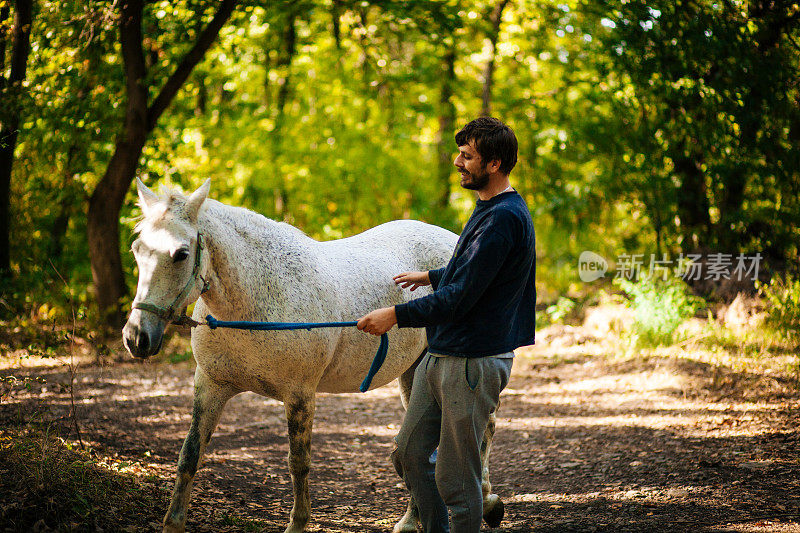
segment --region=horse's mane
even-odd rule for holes
[[[148,215],[144,215],[145,210],[139,201],[138,204],[143,213],[135,226],[134,231],[139,234],[145,227],[155,225],[169,216],[180,215],[189,197],[179,188],[162,185],[159,190],[159,202],[147,209]],[[201,212],[210,207],[218,209],[229,210],[229,213],[235,212],[247,223],[254,226],[262,225],[275,225],[283,230],[296,235],[308,237],[303,231],[287,223],[273,220],[247,208],[228,205],[208,198],[201,208]]]

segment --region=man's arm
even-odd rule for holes
[[[511,239],[490,226],[486,226],[455,259],[455,268],[453,278],[444,286],[437,289],[433,294],[394,307],[398,327],[422,327],[457,320],[471,309],[496,276],[511,249]]]
[[[430,283],[434,291],[437,289],[445,271],[446,267],[444,267],[437,269],[428,271],[428,275]]]
[[[357,325],[358,329],[376,335],[380,335],[388,331],[396,324],[400,327],[422,327],[455,320],[467,312],[480,297],[499,271],[512,246],[510,238],[501,234],[490,226],[486,226],[472,241],[470,245],[451,261],[456,261],[454,276],[445,287],[438,287],[446,267],[426,272],[428,280],[436,291],[432,294],[407,303],[375,310],[360,318]],[[404,273],[394,277],[395,282],[413,281],[406,276],[411,274],[416,279],[421,279],[425,272]]]
[[[395,310],[394,306],[375,310],[360,318],[357,324],[358,329],[375,335],[381,335],[393,327],[397,322]],[[402,288],[410,288],[411,292],[422,286],[431,285],[434,278],[438,284],[444,268],[434,271],[418,271],[404,272],[393,277],[394,282]]]
[[[431,284],[428,271],[412,271],[401,273],[393,277],[393,281],[403,289],[408,288],[413,291],[422,286],[426,286]]]

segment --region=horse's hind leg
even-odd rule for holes
[[[393,533],[412,533],[417,531],[417,524],[419,520],[419,516],[417,507],[414,501],[413,496],[409,496],[409,500],[406,512],[404,515],[393,528]],[[419,357],[416,362],[399,377],[401,396],[403,407],[407,409],[410,396],[415,371],[418,364],[422,357]]]
[[[497,527],[500,523],[504,514],[504,504],[497,494],[491,494],[491,484],[489,480],[489,470],[488,463],[489,455],[496,427],[496,412],[492,412],[489,417],[480,450],[482,469],[483,518],[490,527]]]
[[[310,500],[308,490],[308,476],[310,468],[310,451],[313,419],[315,410],[315,399],[314,392],[293,395],[284,402],[288,426],[290,450],[288,460],[293,483],[294,501],[290,516],[290,523],[284,533],[300,533],[304,531],[310,517]]]
[[[182,533],[185,529],[186,515],[192,483],[200,462],[201,458],[218,422],[223,409],[228,400],[238,392],[232,388],[215,383],[198,367],[195,374],[194,404],[190,429],[181,450],[178,463],[178,473],[169,508],[164,518],[164,533]]]

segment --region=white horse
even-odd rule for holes
[[[310,322],[351,321],[374,309],[407,301],[412,296],[395,285],[391,276],[404,271],[434,269],[447,263],[458,236],[441,228],[415,221],[392,221],[349,238],[318,243],[294,227],[271,220],[253,212],[208,199],[209,180],[188,197],[173,191],[160,197],[136,179],[143,218],[137,228],[139,235],[132,247],[140,271],[132,312],[123,330],[124,344],[133,356],[146,358],[159,352],[165,326],[195,300],[194,320],[210,314],[220,320]],[[164,521],[164,532],[184,532],[191,485],[201,459],[227,401],[239,392],[250,391],[284,402],[290,446],[289,464],[295,493],[287,533],[303,532],[311,514],[307,478],[310,466],[310,444],[316,392],[343,393],[357,392],[378,347],[378,339],[352,327],[272,332],[255,332],[197,326],[192,330],[191,343],[196,363],[194,401],[191,426],[180,453],[175,487]],[[404,406],[409,396],[415,363],[426,348],[425,329],[392,329],[387,358],[371,383],[374,389],[399,377]],[[491,491],[486,464],[495,422],[491,419],[484,441],[484,511],[486,516],[501,501]],[[415,531],[416,509],[413,500],[394,531]]]

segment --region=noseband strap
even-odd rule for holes
[[[170,305],[166,308],[145,302],[134,302],[131,309],[138,309],[152,313],[164,320],[168,323],[171,322],[182,325],[191,323],[191,319],[182,313],[176,313],[178,305],[187,297],[194,287],[198,277],[203,282],[200,291],[201,295],[207,291],[209,287],[209,282],[199,275],[201,266],[202,255],[202,251],[205,246],[203,234],[198,230],[196,252],[193,270],[190,278],[180,293]]]

